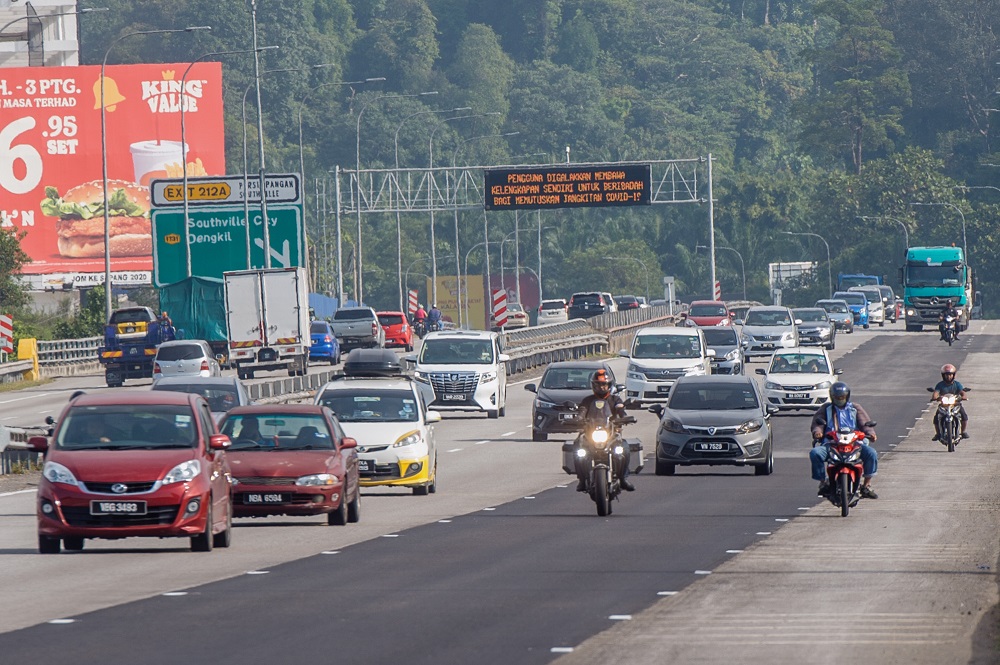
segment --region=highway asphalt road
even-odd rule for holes
[[[574,481],[560,470],[560,441],[530,442],[530,395],[517,384],[510,386],[507,417],[493,422],[480,415],[448,416],[437,428],[440,480],[438,494],[420,498],[402,490],[366,489],[360,524],[329,528],[320,518],[237,519],[232,548],[201,555],[187,551],[187,540],[88,541],[84,551],[52,556],[36,555],[34,492],[0,496],[0,555],[6,579],[0,622],[0,661],[16,663],[175,662],[269,663],[316,658],[345,663],[544,663],[696,580],[818,501],[808,469],[808,415],[774,416],[776,472],[770,477],[754,477],[752,470],[723,467],[679,468],[675,477],[654,477],[651,461],[635,481],[639,491],[622,497],[609,518],[598,518],[591,500],[573,491]],[[840,336],[833,356],[855,396],[880,423],[878,449],[885,451],[907,433],[928,402],[924,386],[934,384],[940,364],[964,360],[965,350],[936,342],[936,334],[903,334],[900,325]],[[84,376],[25,392],[0,395],[0,424],[38,415],[34,409],[57,411]],[[639,422],[625,432],[643,440],[647,457],[652,455],[656,417],[638,412]]]

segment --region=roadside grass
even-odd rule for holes
[[[42,379],[33,381],[21,381],[5,383],[0,383],[0,393],[11,392],[28,388],[37,387],[48,384],[55,380],[51,378]]]

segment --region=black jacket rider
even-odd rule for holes
[[[602,421],[609,415],[615,418],[622,418],[626,416],[625,403],[620,397],[614,394],[608,394],[607,396],[589,395],[580,401],[580,414],[584,423],[592,419],[598,419]],[[633,491],[634,487],[628,480],[630,461],[630,447],[625,443],[623,456],[624,462],[619,477],[619,482],[624,490]],[[588,476],[583,464],[577,464],[576,469],[579,482],[577,491],[585,491]],[[579,436],[575,442],[574,447],[578,447],[580,443]]]
[[[945,323],[945,318],[949,316],[953,317],[955,320],[955,339],[957,339],[959,330],[958,322],[960,315],[960,313],[953,302],[949,301],[947,306],[939,317],[939,330],[942,340],[944,339]]]

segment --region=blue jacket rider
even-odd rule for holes
[[[811,428],[814,441],[823,441],[818,445],[814,446],[810,452],[810,459],[813,479],[821,482],[818,496],[827,496],[832,489],[826,477],[825,463],[829,453],[829,440],[824,437],[827,432],[847,427],[864,432],[867,438],[861,445],[861,454],[864,478],[860,493],[862,497],[877,500],[878,496],[870,486],[871,479],[877,473],[878,457],[877,453],[866,441],[874,443],[877,439],[874,429],[866,424],[872,420],[860,405],[850,402],[850,389],[844,382],[835,382],[830,389],[830,401],[822,405],[814,414]]]

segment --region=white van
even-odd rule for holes
[[[511,357],[501,352],[499,335],[494,332],[459,330],[431,331],[423,339],[419,354],[405,357],[407,361],[415,363],[414,377],[418,382],[428,408],[438,411],[485,411],[490,419],[505,416],[507,376],[506,363]]]
[[[699,328],[677,327],[646,327],[636,333],[630,349],[621,351],[620,355],[630,359],[626,376],[626,399],[640,403],[665,402],[675,381],[682,376],[711,374],[711,360],[715,355],[714,350],[709,349],[703,331]]]

